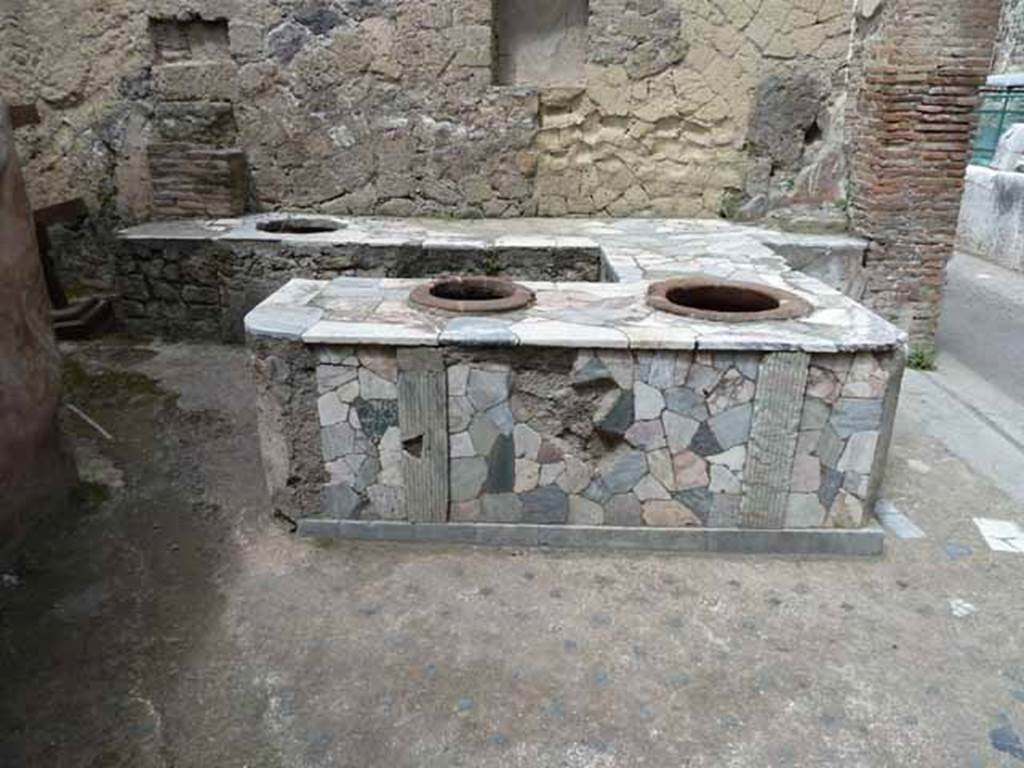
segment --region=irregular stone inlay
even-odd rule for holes
[[[567,521],[569,512],[569,502],[568,495],[563,491],[555,486],[545,486],[521,495],[523,521],[540,524],[563,524]]]
[[[602,470],[602,477],[605,487],[612,493],[621,493],[631,490],[647,471],[646,457],[641,451],[628,451],[618,454],[612,455],[606,463],[608,468]]]
[[[635,418],[634,403],[634,398],[632,390],[617,390],[607,394],[599,406],[594,418],[595,427],[602,433],[613,438],[624,438]]]
[[[358,416],[360,425],[363,432],[374,441],[378,441],[390,427],[398,427],[399,421],[398,404],[397,400],[371,400],[358,397],[353,401],[352,406]]]

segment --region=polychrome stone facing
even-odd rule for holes
[[[901,350],[808,356],[802,353],[501,349],[459,350],[446,348],[447,398],[438,407],[447,409],[449,438],[450,522],[560,525],[678,527],[856,528],[865,524],[884,462],[903,363]],[[321,509],[300,509],[299,515],[329,519],[404,520],[403,493],[417,493],[403,484],[396,355],[394,349],[320,347],[317,369],[318,413],[324,465],[328,478],[321,492]],[[744,497],[760,499],[751,484],[758,458],[759,403],[769,395],[761,370],[781,355],[792,355],[805,363],[790,449],[772,458],[782,515],[766,522],[746,513]]]
[[[402,445],[399,421],[396,354],[393,349],[354,349],[326,348],[320,352],[316,374],[318,395],[317,406],[324,462],[329,479],[321,494],[322,515],[329,518],[344,519],[399,519],[402,506]]]

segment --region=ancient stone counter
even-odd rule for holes
[[[232,218],[149,223],[122,231],[116,254],[116,279],[119,316],[131,331],[174,338],[243,340],[243,315],[291,278],[378,277],[429,277],[447,272],[476,272],[524,279],[586,282],[655,279],[679,272],[698,271],[741,278],[754,270],[780,272],[791,266],[857,298],[863,283],[860,267],[868,243],[858,238],[787,233],[714,221],[686,220],[592,220],[582,219],[454,220],[316,216],[281,213]]]
[[[650,305],[645,280],[617,284],[525,282],[535,301],[523,309],[492,314],[459,314],[417,305],[408,298],[422,280],[341,278],[332,281],[292,280],[245,318],[260,387],[261,440],[275,506],[309,534],[512,543],[605,545],[741,551],[876,552],[882,543],[870,513],[884,467],[903,367],[905,338],[900,331],[841,294],[799,273],[765,271],[755,276],[761,286],[789,292],[807,306],[804,316],[782,321],[716,322],[659,311]]]

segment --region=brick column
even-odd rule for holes
[[[852,111],[851,213],[854,230],[874,241],[866,259],[867,289],[864,302],[910,331],[915,342],[931,343],[937,327],[945,265],[952,252],[978,90],[988,74],[1000,16],[1000,0],[890,0],[874,19],[859,18],[850,83],[855,92]]]

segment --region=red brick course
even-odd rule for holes
[[[988,74],[1000,16],[1000,0],[896,0],[888,5],[875,31],[866,32],[850,77],[857,92],[852,110],[851,217],[856,232],[874,241],[866,259],[867,281],[866,303],[909,330],[915,341],[930,343],[934,336],[939,316],[944,267],[952,251],[978,91]]]

